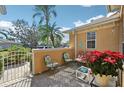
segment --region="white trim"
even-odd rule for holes
[[[87,33],[89,32],[86,32],[86,49],[96,49],[97,45],[97,35],[96,31],[89,31],[91,32],[95,32],[95,48],[88,48],[87,45],[87,41],[91,41],[89,40],[87,40]],[[94,40],[94,39],[93,38],[93,40]]]

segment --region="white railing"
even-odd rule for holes
[[[15,83],[15,81],[19,81],[18,80],[26,77],[30,75],[31,73],[31,62],[32,64],[31,59],[31,53],[27,52],[19,51],[12,51],[10,52],[0,52],[0,65],[1,63],[0,67],[1,65],[0,69],[1,67],[0,72],[0,85],[4,85],[2,84],[8,85],[13,82]]]

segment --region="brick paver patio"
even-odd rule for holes
[[[78,79],[76,79],[75,75],[75,71],[78,67],[77,65],[73,64],[69,64],[68,66],[66,65],[67,66],[62,66],[58,68],[58,69],[54,71],[54,73],[50,71],[45,72],[39,75],[35,75],[34,77],[30,78],[28,76],[28,78],[14,84],[8,86],[11,87],[89,87],[90,85],[85,83],[85,82],[82,81]]]

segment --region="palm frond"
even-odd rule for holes
[[[53,10],[52,13],[54,17],[57,17],[57,12],[56,14],[55,10]]]
[[[42,13],[38,12],[34,14],[33,17],[34,18],[37,16],[41,16],[41,14]]]
[[[4,35],[6,38],[7,39],[8,39],[8,35],[5,33],[1,31],[0,30],[0,34]]]

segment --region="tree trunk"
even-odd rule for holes
[[[54,36],[52,34],[50,38],[51,39],[53,47],[55,48]]]

